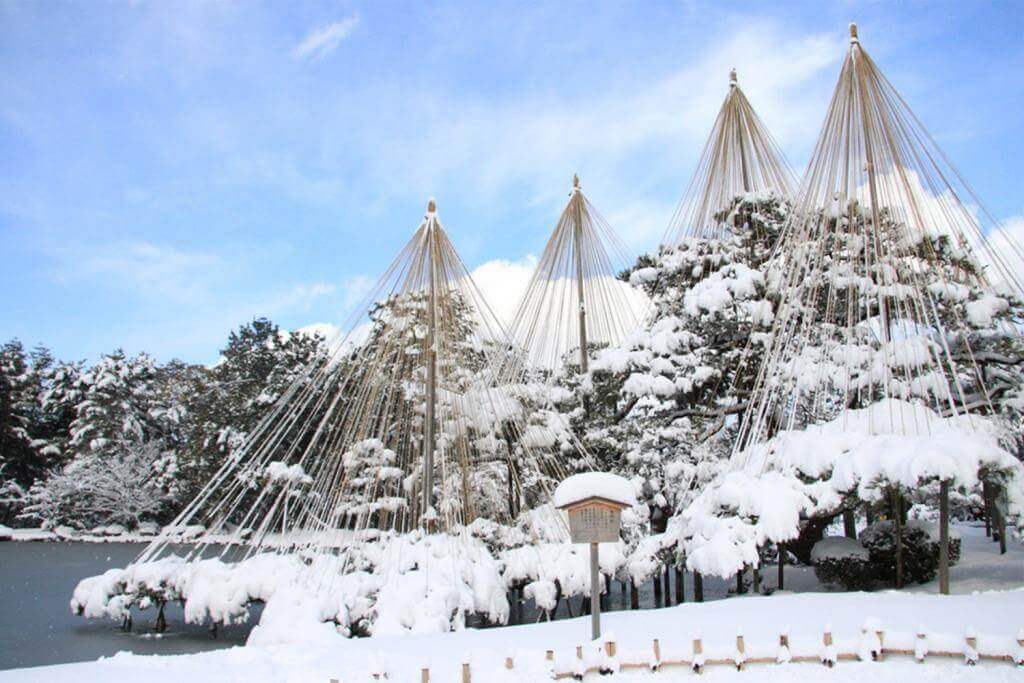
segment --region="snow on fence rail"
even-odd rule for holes
[[[658,638],[643,647],[621,648],[613,635],[567,650],[527,651],[507,654],[502,661],[463,661],[460,668],[462,683],[471,683],[475,673],[478,681],[492,681],[504,674],[514,676],[525,671],[532,673],[546,672],[551,679],[581,679],[590,673],[611,674],[632,669],[656,671],[672,667],[685,667],[699,674],[708,666],[731,666],[742,672],[748,665],[814,663],[831,667],[842,661],[869,661],[884,662],[890,656],[912,657],[919,662],[937,658],[962,659],[966,665],[974,665],[981,661],[1003,662],[1024,666],[1024,628],[1014,637],[977,634],[971,626],[961,635],[929,633],[923,626],[913,631],[886,631],[877,619],[868,619],[858,635],[836,638],[828,625],[821,634],[820,642],[814,643],[798,638],[791,641],[789,632],[780,631],[777,641],[769,643],[748,643],[740,629],[732,642],[705,643],[699,634],[685,642],[671,642]],[[388,667],[381,663],[369,673],[373,680],[386,680],[391,676]],[[420,683],[429,683],[432,679],[430,666],[420,668]],[[344,683],[346,678],[331,678],[331,683]]]

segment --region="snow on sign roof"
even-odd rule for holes
[[[599,498],[618,503],[624,506],[632,506],[637,504],[634,488],[631,482],[624,478],[615,474],[600,472],[588,472],[570,476],[561,482],[554,491],[553,504],[558,508],[564,508],[590,498]]]

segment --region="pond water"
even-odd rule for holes
[[[204,626],[184,625],[181,607],[168,604],[166,611],[168,630],[159,636],[152,633],[152,624],[157,612],[151,610],[135,615],[133,633],[122,632],[114,621],[90,620],[70,613],[69,602],[73,589],[79,580],[131,562],[144,546],[131,543],[29,542],[0,542],[0,669],[14,668],[90,660],[124,651],[142,654],[183,654],[244,644],[252,623],[221,628],[215,640]]]

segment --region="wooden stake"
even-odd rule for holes
[[[823,634],[823,644],[826,651],[822,660],[825,665],[830,668],[834,665],[834,661],[827,655],[827,650],[833,646],[833,638],[829,627],[827,627]]]
[[[421,683],[429,683],[430,677],[429,668],[421,668]]]
[[[741,634],[737,634],[736,639],[736,647],[739,654],[737,659],[739,660],[736,665],[737,670],[742,670],[745,659],[745,647],[744,636]]]
[[[512,670],[514,667],[514,662],[513,657],[509,656],[508,655],[505,659],[505,668],[508,670]]]
[[[699,662],[699,656],[703,653],[701,639],[696,637],[693,641],[693,655],[694,659],[693,668],[696,673],[701,673],[701,665]]]
[[[613,641],[607,641],[605,645],[606,654],[610,657],[616,657],[616,643]]]
[[[974,635],[972,630],[969,630],[965,637],[967,648],[965,655],[965,663],[972,666],[977,663],[978,658],[977,647],[977,637]]]
[[[916,635],[917,640],[919,644],[917,650],[918,655],[915,656],[915,659],[920,662],[923,662],[927,652],[927,649],[925,643],[926,639],[926,635],[923,631],[919,631]]]
[[[600,584],[599,561],[599,552],[597,543],[590,543],[591,594],[590,604],[591,612],[591,621],[592,639],[597,640],[600,636],[600,617],[601,605]]]
[[[549,649],[547,649],[545,655],[545,659],[548,661],[553,661],[554,659],[554,654],[553,650]]]
[[[653,647],[655,666],[655,670],[660,669],[661,659],[660,646],[659,639],[655,638],[653,641]]]
[[[471,674],[470,667],[469,663],[462,663],[462,683],[471,683]]]

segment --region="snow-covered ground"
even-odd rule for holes
[[[1015,542],[1004,557],[979,527],[961,526],[964,557],[952,571],[953,596],[935,596],[935,583],[900,592],[776,594],[772,596],[733,598],[656,610],[622,611],[604,615],[605,635],[617,642],[620,661],[649,662],[653,657],[653,640],[658,637],[662,659],[692,659],[693,637],[701,636],[705,658],[733,659],[738,631],[743,633],[747,656],[775,659],[779,653],[779,634],[788,631],[791,656],[821,656],[823,630],[830,625],[837,652],[861,653],[874,642],[862,633],[862,627],[881,628],[885,646],[914,650],[923,631],[928,649],[963,653],[968,632],[975,632],[980,653],[1022,655],[1017,639],[1024,637],[1024,551]],[[421,668],[430,668],[432,681],[460,681],[462,662],[470,663],[473,681],[535,681],[549,678],[546,650],[554,650],[556,669],[570,672],[575,665],[575,649],[589,633],[588,617],[546,623],[424,636],[386,636],[349,640],[320,632],[291,634],[296,642],[274,646],[249,646],[184,656],[138,656],[125,653],[95,662],[0,672],[0,681],[101,681],[144,680],[148,683],[192,681],[365,681],[374,672],[388,672],[390,681],[419,681]],[[1020,680],[1021,670],[1006,662],[981,661],[977,667],[966,667],[962,658],[933,658],[920,665],[907,655],[887,655],[884,662],[841,661],[831,670],[816,663],[750,664],[742,673],[723,663],[706,668],[707,680],[761,681],[782,676],[792,680],[861,681],[868,677],[877,680]],[[793,568],[790,585],[797,590],[811,589],[812,572]],[[693,675],[685,666],[668,667],[653,676],[669,680]],[[618,673],[621,679],[643,679],[653,675],[642,669]],[[513,656],[514,669],[504,669],[505,657]]]
[[[861,652],[873,641],[861,633],[865,624],[883,629],[885,646],[914,649],[918,630],[923,628],[929,648],[962,652],[968,628],[975,630],[979,651],[1015,655],[1024,607],[1024,590],[948,596],[889,592],[871,593],[779,595],[747,598],[605,615],[605,633],[617,642],[621,659],[645,661],[653,656],[653,638],[659,638],[662,659],[690,658],[693,638],[700,635],[707,659],[734,657],[737,631],[742,629],[748,657],[777,657],[780,631],[788,631],[792,656],[820,656],[823,630],[830,625],[837,652]],[[147,657],[122,654],[98,662],[6,671],[0,679],[14,682],[66,680],[79,682],[144,680],[148,683],[192,681],[365,681],[374,672],[387,672],[391,681],[419,680],[421,667],[429,667],[432,681],[459,681],[462,662],[470,663],[474,681],[543,680],[547,677],[546,650],[555,650],[555,666],[571,670],[576,647],[589,631],[587,618],[541,624],[428,636],[393,636],[348,640],[341,638],[273,647],[246,647],[178,657]],[[900,680],[1020,680],[1020,670],[1006,662],[984,662],[968,668],[961,659],[938,659],[918,665],[910,656],[887,655],[884,662],[841,661],[830,670],[817,663],[751,664],[743,673],[726,664],[707,667],[710,679],[732,677],[751,682],[784,674],[798,680]],[[670,667],[655,675],[660,678],[692,676],[686,667]],[[619,674],[626,678],[652,675],[640,670]],[[515,668],[509,673],[504,667],[505,658],[512,655]]]

